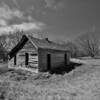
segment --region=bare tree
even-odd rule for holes
[[[3,48],[4,47],[7,51],[10,51],[13,47],[17,45],[18,41],[19,43],[21,39],[24,34],[27,34],[37,38],[41,38],[42,39],[46,37],[46,33],[41,34],[43,33],[34,32],[36,33],[31,32],[27,33],[26,32],[22,30],[17,29],[13,32],[9,32],[8,34],[2,34],[0,37],[0,46],[1,44]]]
[[[17,30],[16,28],[15,32],[11,33],[9,33],[8,38],[9,36],[11,43],[12,41],[15,46],[18,42],[19,42],[22,37],[22,36],[24,33],[25,32],[21,30]]]
[[[1,35],[0,38],[0,46],[4,48],[8,47],[7,46],[7,39],[6,41],[7,37],[4,33],[4,35]]]
[[[89,55],[89,56],[94,57],[97,55],[98,55],[99,49],[99,34],[98,34],[94,32],[89,32],[85,34],[84,34],[77,38],[77,42],[80,47],[80,49],[84,49],[82,50]]]
[[[70,51],[71,53],[71,57],[78,57],[78,48],[76,44],[72,41],[73,42],[70,41],[64,44],[63,45],[67,47]]]
[[[4,60],[2,61],[7,61],[7,52],[6,48],[7,46],[7,42],[5,42],[6,36],[7,35],[3,35],[1,36],[0,37],[0,59]]]
[[[0,37],[0,46],[1,46],[7,50],[8,51],[12,49],[16,44],[17,46],[17,44],[20,40],[22,36],[24,33],[24,32],[19,30],[14,30],[16,31],[12,33],[12,32],[7,33],[9,34],[2,34]]]

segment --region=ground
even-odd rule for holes
[[[100,100],[100,67],[99,62],[100,60],[98,60],[98,64],[94,65],[92,65],[92,64],[93,59],[89,60],[91,63],[89,64],[84,64],[77,67],[75,69],[68,73],[60,74],[54,74],[52,75],[48,73],[42,73],[38,74],[32,73],[25,71],[19,70],[13,71],[15,70],[6,71],[5,73],[1,73],[0,76],[0,100]],[[94,61],[96,60],[97,62],[97,59],[94,59]],[[86,62],[88,61],[86,60],[85,60]]]

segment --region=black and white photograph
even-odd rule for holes
[[[100,0],[0,0],[0,100],[100,100]]]

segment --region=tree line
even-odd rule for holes
[[[79,57],[88,56],[95,57],[100,55],[100,32],[88,32],[86,33],[85,33],[79,36],[73,41],[69,41],[65,42],[61,41],[61,43],[62,45],[67,47],[67,49],[68,47],[71,53],[71,56],[74,57]],[[0,37],[0,60],[3,56],[4,60],[7,58],[7,54],[16,44],[17,46],[17,44],[20,40],[23,34],[25,34],[25,32],[24,31],[17,30],[13,33],[5,34],[2,34]],[[43,36],[43,34],[41,34],[42,38],[46,36]],[[58,43],[60,43],[60,41],[55,41]],[[29,35],[33,35],[32,33]]]
[[[87,32],[79,36],[73,41],[67,43],[66,46],[68,46],[70,50],[73,57],[78,57],[89,56],[94,58],[100,56],[100,32]]]
[[[16,29],[14,32],[10,32],[5,34],[0,35],[0,53],[1,51],[0,56],[0,60],[3,58],[5,62],[5,59],[7,59],[7,55],[10,50],[11,52],[12,47],[13,49],[21,39],[24,34],[26,34],[30,35],[34,37],[42,38],[46,38],[46,34],[44,32],[43,34],[39,32],[33,32],[35,33],[31,32],[24,32],[26,31]]]

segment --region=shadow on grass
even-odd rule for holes
[[[69,72],[73,70],[77,67],[81,66],[82,64],[70,62],[70,64],[65,66],[62,66],[61,68],[61,66],[57,68],[50,70],[50,74],[64,74]]]

